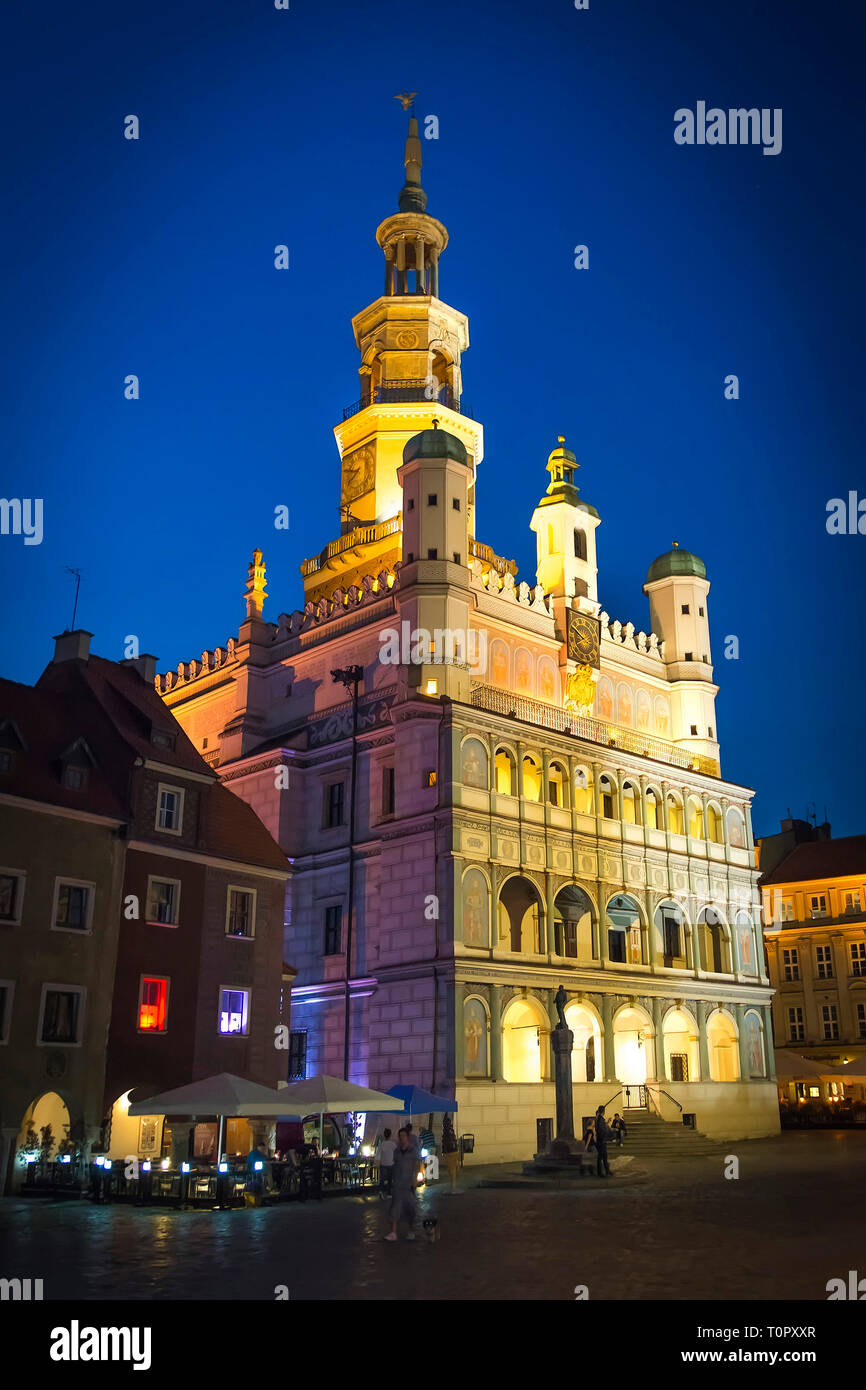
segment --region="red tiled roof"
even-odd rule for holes
[[[203,837],[208,853],[237,861],[285,871],[288,876],[289,866],[287,858],[251,806],[218,782],[206,789],[203,799]]]
[[[834,879],[855,875],[866,876],[866,834],[822,841],[811,841],[799,844],[769,873],[761,878],[761,886],[791,883],[803,880]]]
[[[25,744],[24,751],[14,752],[10,773],[0,774],[0,792],[121,820],[129,818],[126,803],[127,779],[123,745],[85,692],[77,698],[68,692],[57,693],[0,678],[0,724],[8,719],[13,722]],[[61,778],[60,757],[78,739],[84,739],[97,762],[89,770],[86,787],[79,790],[64,787]]]

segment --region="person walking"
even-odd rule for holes
[[[407,1128],[401,1128],[398,1133],[398,1143],[394,1156],[391,1193],[392,1199],[389,1214],[392,1229],[385,1237],[386,1241],[392,1242],[398,1240],[398,1226],[401,1221],[407,1222],[409,1228],[406,1239],[411,1241],[415,1240],[414,1225],[417,1215],[416,1185],[417,1181],[417,1151],[410,1143],[410,1136]]]
[[[394,1157],[398,1145],[392,1138],[390,1128],[385,1128],[378,1152],[378,1162],[380,1181],[380,1189],[382,1193],[390,1193],[392,1185]]]
[[[596,1113],[595,1126],[595,1140],[597,1155],[597,1162],[596,1175],[610,1177],[610,1170],[607,1154],[607,1146],[610,1130],[604,1116],[604,1106],[599,1106]]]

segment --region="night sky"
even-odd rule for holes
[[[303,606],[299,564],[339,533],[339,460],[331,428],[360,393],[350,317],[382,292],[383,268],[374,228],[398,207],[405,119],[393,93],[418,90],[417,114],[439,116],[439,140],[422,142],[428,208],[451,232],[440,270],[440,297],[469,315],[471,346],[464,360],[464,401],[486,428],[478,485],[478,535],[534,581],[535,543],[528,524],[558,432],[578,454],[581,495],[599,510],[599,594],[609,616],[647,628],[646,568],[675,539],[706,561],[723,773],[756,789],[756,834],[813,803],[839,835],[864,832],[864,537],[826,533],[827,500],[866,490],[863,456],[863,115],[857,3],[737,0],[721,6],[596,0],[582,13],[568,0],[425,4],[298,0],[279,12],[271,0],[67,5],[55,3],[7,7],[3,106],[6,159],[2,305],[8,346],[2,376],[3,496],[44,499],[44,542],[1,536],[3,676],[34,682],[72,614],[71,565],[83,570],[78,624],[94,632],[94,651],[118,659],[130,633],[168,669],[237,633],[249,554],[260,544],[268,567],[268,617]],[[783,108],[783,151],[675,144],[674,110],[708,106]],[[273,530],[276,505],[290,506],[290,531]],[[274,246],[289,245],[291,269],[274,270]],[[124,400],[126,374],[140,376],[141,399]],[[123,139],[126,115],[139,116],[141,139]],[[589,245],[589,270],[573,268],[575,245]],[[727,374],[739,375],[740,400],[723,398]],[[727,635],[739,637],[740,660],[723,659]]]

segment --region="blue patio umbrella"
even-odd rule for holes
[[[399,1084],[390,1088],[386,1093],[402,1103],[394,1108],[395,1112],[399,1111],[408,1115],[417,1115],[433,1113],[456,1112],[459,1106],[456,1101],[437,1096],[422,1088],[411,1084]],[[387,1109],[378,1113],[393,1113]]]

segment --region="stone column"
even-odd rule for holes
[[[597,819],[600,814],[600,795],[599,784],[600,778],[603,774],[603,769],[601,764],[595,762],[592,764],[593,778],[593,813]]]
[[[615,1082],[616,1078],[615,1058],[613,1028],[613,1001],[610,995],[604,993],[601,997],[601,1009],[603,1032],[603,1074],[602,1079],[606,1082]]]
[[[385,248],[385,275],[384,292],[385,296],[389,296],[393,294],[393,249],[390,245]]]
[[[397,280],[397,293],[406,295],[406,245],[405,241],[402,237],[397,241],[396,256]]]
[[[454,1055],[455,1059],[454,1068],[455,1084],[460,1085],[465,1077],[465,1034],[464,1011],[465,989],[461,984],[455,983],[452,987],[452,991],[454,1015]]]
[[[551,1040],[554,1064],[555,1094],[556,1140],[574,1140],[572,1074],[572,1053],[574,1038],[572,1031],[566,1028],[556,1027],[551,1031]]]
[[[662,1002],[660,998],[652,997],[652,1011],[654,1030],[655,1080],[660,1083],[667,1079],[666,1075],[664,1055],[664,1043],[662,1027]]]
[[[596,882],[597,900],[599,905],[598,924],[599,937],[598,941],[599,949],[599,958],[603,966],[610,965],[608,928],[606,921],[606,910],[605,897],[607,890],[600,880]]]
[[[423,239],[418,237],[415,243],[416,283],[416,293],[424,295],[425,291],[425,268],[424,243]]]
[[[434,297],[438,297],[438,262],[439,254],[437,250],[431,248],[430,257],[430,294]]]
[[[524,766],[523,761],[526,751],[526,745],[522,742],[517,742],[517,794],[519,798],[523,798],[524,794]]]
[[[670,784],[663,780],[661,784],[662,816],[662,824],[660,828],[663,829],[666,835],[669,833],[669,818],[668,795],[670,788]],[[669,842],[667,846],[669,849]]]
[[[750,1068],[745,1023],[746,1006],[738,1002],[735,1007],[738,1035],[740,1081],[750,1081]]]
[[[616,772],[617,784],[616,801],[617,817],[621,826],[624,822],[624,810],[623,781],[626,775],[624,769],[617,767]]]
[[[709,799],[709,794],[704,791],[701,795],[701,800],[702,810],[701,819],[703,838],[706,843],[709,843],[708,807]]]
[[[556,944],[554,923],[555,917],[555,902],[556,890],[554,877],[548,873],[546,880],[546,921],[545,930],[547,955],[556,952]]]
[[[502,1058],[502,1029],[501,1025],[502,1007],[502,985],[493,984],[490,989],[490,1076],[493,1081],[503,1081]]]
[[[727,818],[727,812],[730,804],[727,798],[721,798],[722,839],[726,862],[728,861],[729,853],[728,825]]]
[[[647,805],[646,796],[648,781],[646,775],[641,774],[639,779],[640,791],[640,813],[641,825],[644,833],[643,836],[645,844],[648,843]]]
[[[707,1030],[707,1018],[709,1007],[706,1001],[698,1001],[695,1006],[698,1028],[699,1057],[700,1065],[700,1078],[703,1083],[711,1079]]]

